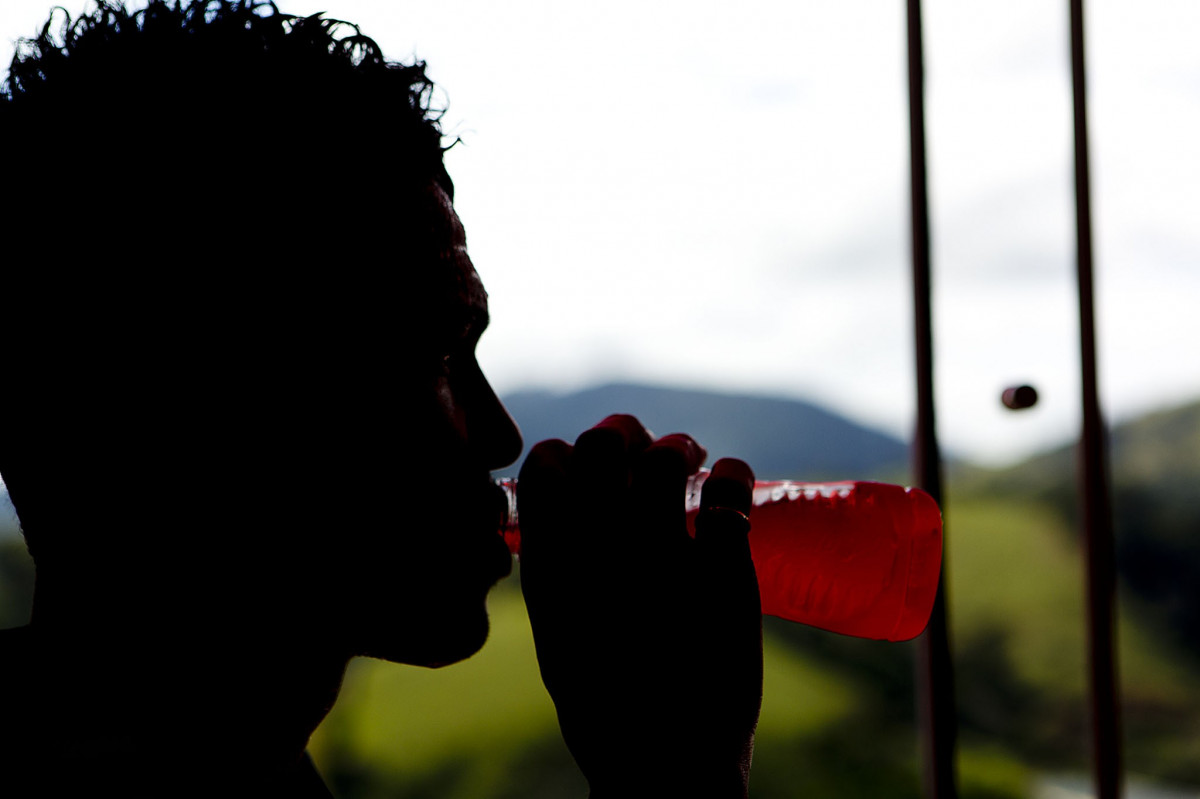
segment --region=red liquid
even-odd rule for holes
[[[843,490],[792,500],[769,501],[752,509],[749,541],[759,583],[764,613],[852,636],[901,642],[919,635],[927,624],[939,581],[942,549],[942,522],[936,503],[923,491],[880,483],[858,482]]]
[[[922,490],[874,482],[812,484],[781,482],[756,482],[749,540],[759,584],[763,613],[852,636],[879,640],[902,641],[918,636],[927,624],[939,582],[942,551],[941,513],[933,499]],[[699,498],[699,481],[688,489],[688,531],[694,535],[693,523]],[[514,523],[501,530],[513,554],[519,554],[520,532]],[[515,480],[501,483],[514,497]]]

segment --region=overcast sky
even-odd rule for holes
[[[357,22],[395,59],[423,58],[448,99],[447,130],[465,141],[446,155],[473,258],[491,294],[493,323],[481,346],[481,362],[501,393],[528,387],[567,389],[623,378],[811,399],[890,432],[908,436],[914,411],[908,247],[907,148],[903,1],[623,0],[584,4],[549,0],[396,0],[278,0],[284,12],[326,14]],[[925,0],[927,95],[939,430],[948,451],[996,464],[1072,438],[1078,429],[1078,345],[1074,269],[1070,78],[1066,0]],[[1101,381],[1104,410],[1115,420],[1200,396],[1200,154],[1200,4],[1192,0],[1102,0],[1087,3]],[[37,30],[51,4],[45,0],[0,0],[0,43]],[[1007,413],[998,402],[1003,387],[1022,381],[1036,385],[1043,399],[1031,412]]]

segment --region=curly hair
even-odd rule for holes
[[[429,267],[431,183],[454,192],[444,168],[440,117],[423,61],[404,65],[385,60],[377,44],[352,24],[321,17],[288,16],[264,0],[150,0],[138,11],[106,0],[76,20],[56,9],[37,37],[20,42],[0,98],[0,153],[6,178],[0,345],[7,385],[0,397],[0,421],[6,432],[0,463],[36,558],[35,530],[69,525],[66,516],[89,503],[56,501],[54,492],[66,485],[99,503],[120,488],[106,482],[114,457],[149,486],[173,456],[162,443],[199,450],[222,436],[257,435],[250,415],[281,428],[280,438],[293,442],[307,415],[358,400],[347,387],[395,359],[398,317],[428,315],[439,286]],[[190,470],[204,471],[197,455]]]
[[[451,193],[453,188],[443,169],[440,120],[445,110],[432,107],[434,88],[421,61],[406,65],[386,60],[377,44],[354,24],[317,15],[301,17],[281,13],[273,2],[261,0],[150,0],[143,8],[132,10],[123,3],[101,0],[93,11],[75,18],[56,8],[36,37],[19,41],[0,95],[0,129],[10,136],[28,133],[23,143],[68,138],[128,136],[136,147],[157,148],[169,135],[174,152],[190,140],[193,148],[237,140],[258,146],[273,144],[284,156],[296,129],[305,129],[307,147],[316,139],[341,144],[352,133],[356,150],[366,130],[386,131],[394,154],[392,169],[421,180],[436,179]]]

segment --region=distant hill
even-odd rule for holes
[[[1112,427],[1109,432],[1110,470],[1114,483],[1154,483],[1170,485],[1175,488],[1195,487],[1200,476],[1200,400],[1184,405],[1151,413]],[[971,470],[971,481],[978,480],[990,490],[1002,493],[1019,493],[1046,495],[1065,486],[1073,493],[1076,470],[1076,447],[1072,444],[1045,452],[1006,469],[995,471]]]
[[[723,455],[745,459],[762,479],[832,480],[884,478],[906,470],[909,456],[907,444],[893,436],[858,425],[836,414],[803,401],[627,384],[612,384],[573,393],[521,392],[504,396],[504,402],[520,426],[528,449],[533,443],[554,437],[570,441],[611,413],[632,413],[657,435],[679,432],[688,432],[710,451],[710,462]],[[507,471],[515,475],[517,465]]]

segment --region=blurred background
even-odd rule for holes
[[[689,430],[716,455],[744,457],[763,478],[906,480],[915,403],[908,254],[908,144],[903,2],[617,0],[589,7],[538,0],[491,3],[462,0],[296,0],[281,10],[353,20],[395,60],[427,59],[455,146],[446,156],[473,259],[491,295],[492,322],[479,358],[531,443],[547,436],[570,438],[611,411],[635,412],[657,433]],[[959,774],[963,796],[1062,799],[1089,795],[1082,565],[1075,524],[1073,441],[1080,427],[1067,3],[926,0],[924,7],[938,426],[946,456],[947,592],[959,707]],[[1200,797],[1200,506],[1193,500],[1200,469],[1200,313],[1200,154],[1200,6],[1189,0],[1098,0],[1086,3],[1101,400],[1111,426],[1120,601],[1119,650],[1129,796]],[[436,673],[364,660],[355,663],[342,698],[312,744],[315,758],[339,797],[553,797],[585,795],[538,677],[516,573],[492,595],[493,638],[478,657]],[[860,641],[768,619],[765,696],[752,785],[753,796],[919,796],[912,645]],[[33,576],[6,498],[0,495],[0,628],[26,622]],[[7,49],[46,22],[48,0],[3,0],[0,37]],[[1021,413],[1003,409],[999,393],[1016,382],[1036,385],[1041,401]]]

